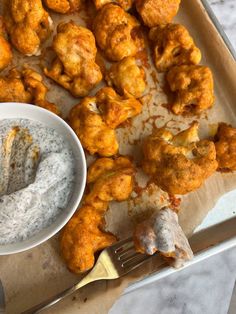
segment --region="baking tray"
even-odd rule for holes
[[[58,253],[58,238],[54,238],[31,251],[21,253],[11,257],[0,257],[0,264],[1,278],[6,289],[9,314],[16,313],[44,300],[49,296],[59,292],[78,281],[78,277],[68,272]],[[209,7],[204,6],[206,1],[194,0],[182,0],[181,8],[175,21],[183,22],[193,37],[197,45],[201,49],[203,56],[202,64],[207,64],[213,69],[215,80],[215,89],[217,101],[216,108],[221,115],[221,120],[234,124],[236,120],[236,108],[234,104],[236,97],[236,66],[234,58],[231,52],[232,48],[227,46],[227,38],[223,39],[210,17]],[[195,259],[184,266],[187,267],[201,260],[228,248],[236,244],[236,218],[233,209],[228,207],[233,201],[223,205],[224,211],[216,207],[209,213],[207,218],[200,224],[206,213],[202,212],[203,216],[199,217],[196,225],[200,225],[190,241],[195,253]],[[85,310],[86,305],[92,298],[92,294],[100,297],[96,302],[95,309],[98,301],[102,306],[111,296],[112,288],[120,283],[107,283],[98,283],[82,290],[75,296],[68,298],[50,310],[50,313],[62,314],[67,313],[92,313]],[[51,82],[46,82],[54,88],[49,92],[49,101],[56,93],[55,102],[59,104],[66,104],[65,116],[71,107],[78,102]],[[126,291],[131,291],[141,286],[168,275],[177,270],[165,266],[162,261],[157,272],[130,286]],[[118,223],[109,224],[110,216],[115,221],[115,211],[110,210],[107,216],[109,229],[113,232],[125,232],[123,226],[126,220],[120,217]],[[209,208],[213,208],[215,202],[219,197],[232,189],[232,178],[230,187],[224,180],[224,187],[219,192]],[[208,119],[203,120],[205,125],[217,119],[216,114],[214,110]],[[208,180],[201,190],[206,194],[205,189],[211,186],[212,181]],[[223,198],[229,200],[231,196],[236,198],[236,190]],[[112,296],[110,304],[117,298],[118,293]],[[94,312],[101,314],[107,313],[107,311]],[[159,110],[166,111],[166,109],[159,106]],[[125,133],[126,130],[119,130],[119,133]],[[124,204],[119,208],[124,211]],[[194,226],[189,226],[190,233]],[[124,280],[132,281],[127,276]],[[180,122],[182,117],[175,118]],[[87,297],[89,301],[82,303]],[[124,146],[121,153],[125,154]],[[191,121],[186,119],[186,125]],[[214,177],[220,174],[212,175],[214,182]],[[139,276],[136,278],[144,278]]]
[[[194,252],[194,259],[188,262],[181,268],[176,270],[172,267],[169,267],[160,263],[160,270],[149,276],[128,286],[125,290],[123,294],[129,293],[139,288],[157,281],[162,278],[184,269],[214,255],[222,252],[236,246],[236,189],[222,196],[218,201],[216,205],[205,218],[201,224],[197,227],[189,241]],[[209,4],[207,0],[200,0],[202,6],[203,6],[211,21],[212,26],[216,29],[223,42],[222,44],[228,49],[233,59],[236,61],[236,52]],[[235,82],[235,90],[236,88],[236,80]]]

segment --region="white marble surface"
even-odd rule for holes
[[[108,314],[203,314],[236,314],[236,295],[234,295],[234,306],[228,311],[231,298],[236,277],[236,247],[214,256],[181,271],[135,290],[125,294],[118,300]],[[235,49],[236,49],[236,0],[208,0],[214,12]]]
[[[236,50],[236,0],[208,0],[214,12],[221,24],[224,30],[231,42],[235,50]]]

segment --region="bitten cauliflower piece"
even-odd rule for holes
[[[144,254],[152,255],[156,252],[160,252],[160,254],[167,258],[166,261],[176,268],[183,266],[184,262],[193,259],[193,253],[186,237],[183,231],[178,222],[178,217],[176,212],[167,207],[155,212],[150,218],[137,225],[134,232],[134,240],[135,246],[137,251]]]
[[[136,8],[142,19],[144,24],[149,27],[153,27],[162,24],[166,24],[171,22],[177,13],[179,9],[179,7],[181,0],[136,0]]]
[[[80,9],[82,0],[43,0],[44,5],[48,8],[58,13],[64,14],[69,13],[76,11],[77,11]]]
[[[87,95],[102,79],[102,74],[100,68],[95,61],[97,50],[95,43],[95,39],[91,31],[86,28],[76,25],[72,20],[71,22],[59,24],[57,28],[57,33],[54,38],[52,47],[57,56],[52,65],[52,67],[49,71],[46,67],[44,70],[45,75],[52,79],[69,91],[70,91],[73,96],[78,97],[82,97]]]
[[[105,227],[104,214],[107,209],[107,204],[103,209],[98,210],[93,207],[89,205],[83,205],[74,215],[67,224],[62,231],[60,242],[60,246],[62,255],[66,263],[68,268],[73,272],[78,274],[86,271],[92,268],[94,264],[95,259],[94,254],[99,251],[111,245],[116,242],[116,237],[108,232],[103,231],[104,225]]]
[[[123,201],[128,199],[133,189],[133,180],[134,170],[133,166],[131,162],[128,158],[120,157],[116,159],[104,158],[97,159],[90,167],[88,171],[87,183],[88,183],[90,190],[89,194],[85,198],[85,203],[93,206],[100,209],[101,204],[106,203],[112,201]]]
[[[129,94],[136,98],[141,97],[146,87],[145,72],[143,68],[137,65],[134,57],[127,57],[119,62],[113,64],[109,70],[106,76],[106,81],[109,86],[115,85],[114,86],[120,94]]]
[[[49,102],[45,99],[48,89],[44,84],[42,78],[40,74],[33,70],[28,68],[29,69],[25,69],[21,72],[15,69],[10,70],[8,75],[0,77],[0,102],[13,102],[28,103],[32,103],[53,112],[54,113],[59,115],[60,113],[58,107],[54,104]]]
[[[223,123],[219,123],[218,129],[217,133],[215,137],[216,142],[215,143],[216,151],[216,155],[218,163],[218,170],[223,171],[232,171],[236,170],[236,128],[233,128],[232,126],[222,122]]]
[[[113,89],[108,87],[104,87],[93,97],[86,97],[79,104],[72,108],[69,118],[69,123],[79,138],[84,148],[91,154],[97,153],[102,156],[110,156],[115,155],[118,151],[118,144],[114,128],[127,119],[137,115],[141,110],[141,103],[133,98],[127,98],[117,95]]]
[[[10,44],[9,43],[6,38],[6,32],[4,26],[3,19],[0,15],[0,71],[7,67],[10,63],[12,60],[13,56]]]
[[[109,3],[113,3],[117,4],[125,10],[129,10],[132,6],[133,0],[93,0],[94,3],[97,10],[101,9],[104,5]]]
[[[8,32],[10,36],[11,41],[15,48],[25,55],[28,56],[36,55],[37,57],[41,52],[40,47],[43,42],[48,38],[51,32],[52,28],[52,21],[48,13],[43,8],[41,0],[9,0],[7,3],[7,7],[5,15],[6,27]]]
[[[203,183],[217,168],[218,164],[216,160],[216,150],[213,142],[206,140],[199,140],[198,135],[198,123],[194,122],[191,127],[175,135],[163,128],[155,130],[153,134],[147,137],[143,145],[144,160],[143,161],[143,170],[152,177],[158,186],[163,190],[171,194],[186,194],[200,187]]]
[[[99,11],[94,21],[94,27],[93,27],[96,40],[98,45],[102,50],[108,59],[112,61],[119,61],[126,57],[136,55],[138,51],[143,50],[144,48],[144,42],[140,27],[140,23],[131,15],[125,12],[120,6],[113,4],[107,4]]]
[[[199,63],[201,59],[201,54],[200,50],[196,47],[194,42],[192,38],[187,30],[183,25],[177,24],[169,24],[165,25],[160,25],[151,29],[149,33],[149,38],[153,44],[153,57],[156,67],[159,72],[164,72],[168,70],[172,67],[178,65],[189,64],[193,64],[195,65]]]
[[[171,106],[171,110],[177,115],[185,113],[189,113],[196,114],[200,113],[205,110],[212,107],[214,102],[214,89],[213,78],[211,70],[207,66],[191,65],[183,65],[171,68],[167,74],[167,81],[169,85],[171,90],[174,94],[175,98],[174,102]]]

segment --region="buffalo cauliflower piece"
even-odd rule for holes
[[[52,0],[43,0],[44,4],[50,9],[58,13],[64,14],[73,12],[79,10],[81,6],[81,0],[56,0],[58,1]]]
[[[32,102],[36,105],[43,108],[48,110],[56,114],[56,115],[60,115],[61,114],[59,109],[57,105],[46,100],[46,95],[48,91],[48,89],[44,83],[43,84],[43,79],[41,75],[35,71],[31,69],[27,68],[29,69],[24,69],[22,72],[23,79],[25,87],[30,93],[32,98]]]
[[[139,114],[142,110],[142,106],[140,102],[133,97],[125,96],[119,96],[112,88],[108,87],[104,87],[96,94],[97,102],[97,106],[102,115],[105,122],[110,128],[117,128],[120,124],[124,122],[128,119],[133,117]]]
[[[152,255],[156,252],[160,252],[160,254],[166,258],[167,262],[177,268],[183,266],[184,262],[193,259],[193,253],[186,237],[183,231],[178,222],[178,217],[177,213],[167,207],[155,212],[150,218],[142,222],[136,226],[134,233],[134,240],[135,246],[137,251],[144,254]]]
[[[166,25],[160,25],[151,29],[149,33],[149,37],[153,44],[153,56],[156,67],[159,72],[164,72],[168,70],[172,67],[176,65],[189,64],[198,64],[201,59],[201,54],[200,50],[196,47],[192,38],[187,30],[183,25],[177,24],[168,24]]]
[[[143,36],[142,36],[139,22],[132,16],[124,11],[120,6],[113,4],[107,4],[99,11],[95,19],[94,24],[94,32],[96,40],[98,45],[102,50],[108,59],[112,61],[119,61],[126,57],[136,55],[137,52],[144,49],[144,45]]]
[[[166,24],[171,22],[177,13],[179,9],[180,1],[182,0],[136,0],[136,8],[142,19],[145,25],[149,27],[153,27],[162,24]]]
[[[104,158],[97,159],[90,167],[88,171],[87,183],[88,183],[90,191],[88,195],[85,198],[85,203],[98,208],[105,203],[112,201],[123,201],[128,199],[133,189],[133,181],[134,169],[132,164],[129,159],[124,157],[120,157],[116,159]]]
[[[52,47],[57,56],[52,65],[52,67],[49,71],[46,67],[44,70],[45,75],[52,79],[69,91],[70,91],[73,96],[78,97],[82,97],[87,95],[102,79],[102,74],[100,68],[95,61],[97,50],[95,43],[95,39],[91,31],[81,26],[77,26],[72,20],[71,22],[59,24],[57,28],[57,34],[54,38]]]
[[[164,128],[158,129],[144,141],[143,150],[144,156],[143,165],[143,169],[147,174],[151,175],[158,186],[163,190],[171,194],[185,194],[199,188],[203,183],[217,168],[218,164],[216,160],[216,152],[214,143],[207,140],[199,140],[198,135],[198,123],[194,122],[191,127],[175,135],[168,131]]]
[[[6,39],[6,34],[3,22],[3,18],[1,16],[0,19],[0,71],[7,67],[9,65],[12,60],[13,56],[10,44],[9,43]]]
[[[41,52],[40,47],[43,42],[48,38],[51,32],[52,28],[52,21],[48,13],[43,8],[41,0],[9,0],[7,4],[7,8],[5,16],[6,26],[8,32],[10,36],[11,41],[15,48],[25,55],[28,56],[36,55],[37,57]]]
[[[0,102],[9,102],[32,103],[55,113],[56,114],[60,114],[58,107],[54,104],[49,102],[45,99],[48,89],[44,84],[41,75],[35,71],[31,69],[25,69],[21,72],[15,69],[12,69],[7,76],[0,77]]]
[[[72,218],[63,230],[60,243],[62,254],[70,270],[76,273],[84,272],[93,267],[95,259],[94,254],[112,244],[116,241],[116,237],[111,234],[104,231],[105,224],[104,217],[108,207],[108,202],[115,200],[120,201],[126,200],[131,194],[133,187],[133,178],[134,172],[132,164],[126,157],[120,157],[116,159],[102,158],[95,161],[89,168],[87,181],[89,189],[89,194],[85,197],[83,206],[79,210]]]
[[[125,10],[129,10],[132,6],[133,0],[93,0],[96,8],[97,10],[101,9],[104,5],[109,3],[113,3],[117,4]]]
[[[191,65],[184,65],[171,68],[167,74],[167,81],[169,85],[171,90],[174,94],[175,99],[171,107],[172,112],[177,115],[185,113],[198,114],[207,109],[212,107],[214,102],[214,89],[213,78],[211,70],[207,66]]]
[[[225,123],[220,123],[218,127],[218,129],[217,133],[215,137],[216,142],[215,143],[216,151],[216,155],[218,163],[218,169],[221,171],[232,171],[236,170],[236,128],[234,128],[230,125],[228,125]]]
[[[136,115],[141,111],[141,103],[133,98],[127,98],[117,95],[113,89],[108,87],[104,87],[93,97],[85,97],[81,102],[81,103],[72,108],[69,118],[70,124],[79,138],[84,148],[91,154],[97,153],[102,156],[110,156],[115,155],[118,151],[118,144],[114,130],[119,124]]]
[[[143,68],[138,66],[134,57],[127,57],[119,62],[113,64],[109,70],[106,76],[106,81],[109,86],[115,85],[114,86],[120,94],[129,94],[136,98],[141,97],[146,87],[145,72]]]
[[[99,210],[89,205],[83,205],[74,215],[63,229],[60,241],[60,246],[62,255],[69,269],[73,272],[78,274],[87,271],[93,267],[95,259],[94,254],[99,251],[113,244],[116,240],[115,236],[107,232],[103,231],[104,225],[105,227],[104,215],[107,209],[107,204],[103,208]]]

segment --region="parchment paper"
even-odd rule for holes
[[[7,313],[18,313],[44,300],[50,296],[63,290],[81,278],[69,272],[60,257],[58,245],[58,236],[55,237],[43,244],[29,251],[13,255],[0,257],[0,277],[6,290]],[[183,23],[189,30],[203,55],[202,63],[211,67],[215,80],[215,90],[216,100],[214,108],[200,118],[200,137],[210,136],[218,121],[226,121],[235,125],[236,121],[236,67],[234,61],[225,45],[209,19],[199,0],[183,0],[176,21]],[[152,65],[146,72],[148,78],[149,86],[142,100],[143,104],[143,113],[133,120],[131,124],[117,131],[120,144],[120,153],[132,155],[136,163],[139,163],[141,156],[140,148],[142,139],[151,132],[154,125],[159,127],[168,122],[168,126],[173,132],[185,128],[193,120],[198,118],[189,117],[187,118],[177,117],[168,112],[162,105],[168,102],[163,89],[164,84],[161,75],[157,74]],[[83,288],[77,293],[50,309],[47,313],[67,314],[84,313],[102,314],[106,313],[127,285],[133,281],[144,277],[162,267],[163,262],[157,255],[142,267],[124,278],[109,282],[97,282]],[[181,202],[180,223],[189,237],[221,195],[236,188],[236,174],[225,174],[215,173],[200,189],[183,197]],[[143,203],[137,200],[137,194],[132,194],[133,200],[119,204],[115,203],[111,205],[106,217],[107,221],[107,228],[121,238],[131,233],[134,221],[138,218],[139,214],[144,212],[154,205],[160,206],[167,201],[166,194],[156,190],[156,198],[152,195]],[[44,79],[50,89],[48,100],[59,104],[65,118],[73,105],[80,102],[63,89],[48,79]],[[41,64],[46,62],[44,54],[42,59],[34,58],[24,58],[14,50],[15,57],[12,65],[20,67],[24,63],[39,70]],[[59,22],[73,19],[83,26],[88,19],[81,20],[77,14],[65,16],[51,13],[55,25]],[[138,172],[137,177],[138,181],[145,181],[142,173]],[[45,43],[45,47],[50,46],[51,38]],[[85,12],[80,13],[85,17]]]

